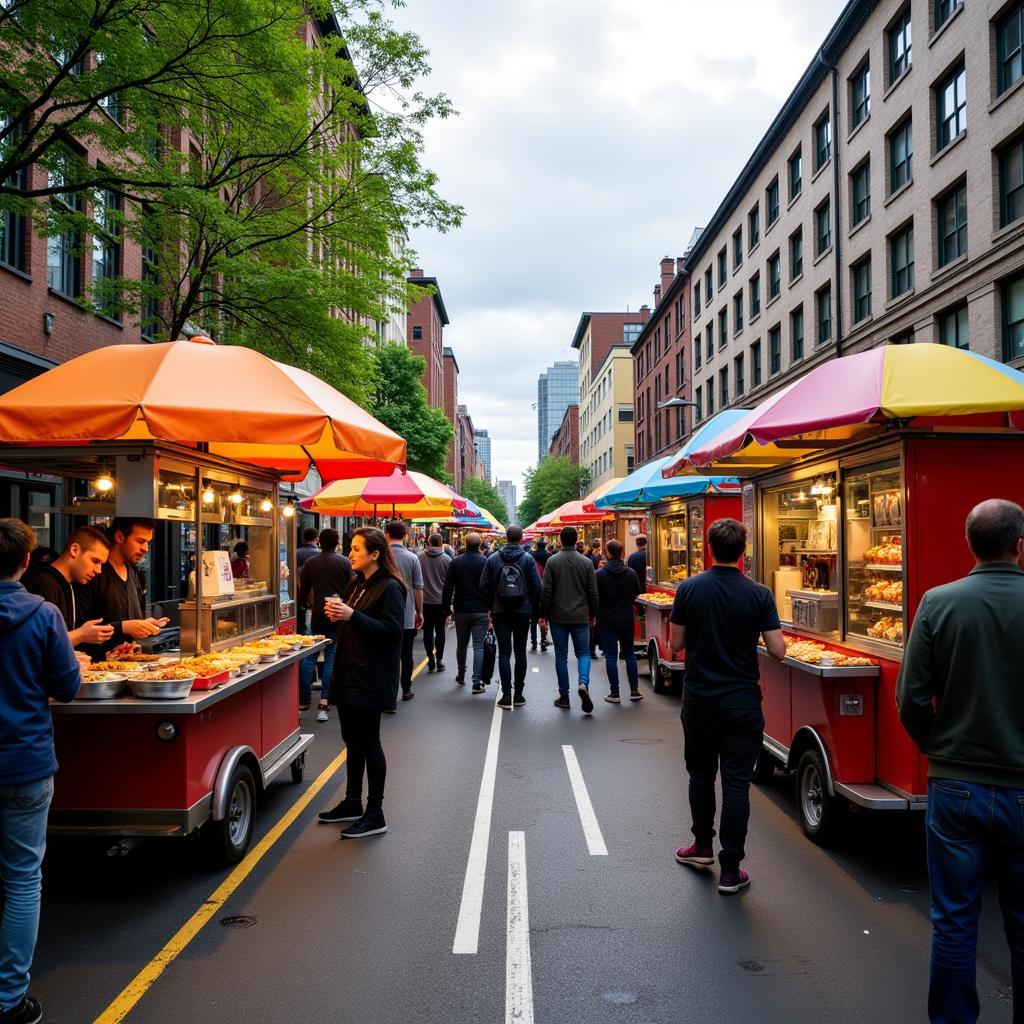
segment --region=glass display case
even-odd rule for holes
[[[285,517],[282,512],[282,519],[278,532],[279,592],[279,616],[281,623],[295,618],[297,609],[295,600],[296,582],[292,569],[295,565],[295,553],[296,521],[294,516]]]
[[[659,516],[656,521],[657,539],[657,558],[655,579],[656,585],[673,588],[689,576],[688,539],[688,517],[687,510],[683,509],[675,513]]]
[[[905,616],[903,557],[903,507],[901,475],[898,459],[850,472],[845,479],[847,575],[846,628],[848,635],[862,637],[903,648]]]
[[[836,473],[824,473],[804,480],[765,490],[762,494],[763,550],[763,579],[773,592],[781,620],[815,633],[837,634],[839,626],[838,515]]]
[[[693,501],[688,506],[690,518],[690,575],[695,576],[700,572],[704,572],[704,499]]]

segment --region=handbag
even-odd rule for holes
[[[493,629],[489,627],[484,642],[483,663],[481,673],[481,681],[486,684],[491,682],[496,663],[497,649],[497,642],[495,633]]]

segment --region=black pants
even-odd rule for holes
[[[535,611],[531,616],[530,621],[530,631],[529,633],[531,645],[536,647],[537,641],[537,631],[539,623],[539,613]],[[541,640],[542,644],[548,644],[548,630],[546,625],[541,627]]]
[[[445,645],[445,620],[444,607],[439,604],[425,604],[423,606],[424,623],[423,628],[423,639],[426,655],[429,660],[439,662],[443,661]]]
[[[380,737],[381,712],[342,704],[338,709],[342,737],[347,750],[347,770],[346,799],[361,801],[364,771],[367,777],[368,789],[366,808],[368,813],[381,812],[386,776],[386,761]]]
[[[736,872],[744,856],[744,846],[749,818],[749,789],[757,756],[762,744],[764,719],[761,707],[740,709],[697,708],[684,699],[682,714],[685,764],[689,775],[689,798],[692,820],[692,831],[697,843],[709,847],[715,834],[714,824],[716,805],[715,779],[720,767],[723,797],[720,824],[720,866],[723,871]]]
[[[526,646],[529,631],[530,615],[521,613],[505,613],[495,612],[492,616],[498,647],[498,666],[502,690],[507,692],[514,685],[515,691],[522,691],[527,671]],[[514,676],[512,669],[513,654],[515,661]]]
[[[417,630],[413,629],[404,629],[401,653],[401,687],[403,692],[411,691],[413,667],[413,648]]]

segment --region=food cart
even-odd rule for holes
[[[314,459],[326,471],[390,469],[404,458],[404,441],[320,381],[243,348],[179,342],[147,346],[113,346],[73,359],[5,395],[0,411],[0,465],[57,479],[58,504],[46,512],[74,526],[128,516],[151,518],[157,526],[146,564],[146,614],[168,617],[177,631],[174,660],[205,653],[207,659],[235,652],[233,665],[215,671],[189,659],[168,665],[152,652],[116,662],[83,685],[76,701],[52,706],[59,770],[50,815],[52,833],[107,837],[122,851],[142,837],[202,835],[221,860],[237,861],[248,848],[258,802],[265,787],[284,772],[299,782],[312,735],[301,733],[298,715],[298,661],[325,646],[308,637],[277,637],[281,612],[281,574],[283,524],[292,522],[277,498],[280,479],[303,477]],[[247,385],[255,412],[226,408],[221,381]],[[235,580],[227,556],[238,539],[249,543],[248,574]],[[82,392],[81,380],[104,381],[102,401]]]
[[[756,776],[764,781],[779,767],[796,772],[797,805],[803,830],[816,841],[826,839],[849,804],[880,810],[922,809],[927,785],[926,762],[899,723],[894,699],[904,640],[925,590],[963,576],[974,564],[964,539],[964,520],[975,503],[996,495],[1024,503],[1024,436],[1017,411],[1024,408],[1024,376],[990,361],[938,345],[883,348],[823,364],[703,447],[690,452],[689,466],[744,475],[741,512],[749,534],[743,569],[773,590],[787,640],[787,656],[781,664],[761,654],[765,738]],[[677,461],[664,472],[687,471]]]

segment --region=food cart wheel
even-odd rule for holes
[[[755,764],[753,775],[753,781],[762,786],[772,781],[776,770],[779,765],[778,760],[766,748],[762,747],[758,754]]]
[[[203,830],[210,854],[220,863],[231,864],[241,861],[249,846],[253,832],[256,806],[256,785],[251,771],[245,764],[238,764],[231,775],[228,786],[229,797],[224,820],[207,822]]]
[[[661,694],[667,693],[670,688],[670,671],[661,664],[657,642],[653,638],[649,641],[648,650],[648,664],[654,693]]]
[[[293,783],[298,784],[303,781],[306,756],[304,751],[299,757],[290,764],[291,778]]]
[[[826,769],[820,754],[815,750],[806,750],[800,758],[796,774],[796,784],[797,806],[803,831],[814,843],[825,844],[835,835],[843,809],[841,800],[829,795]]]

